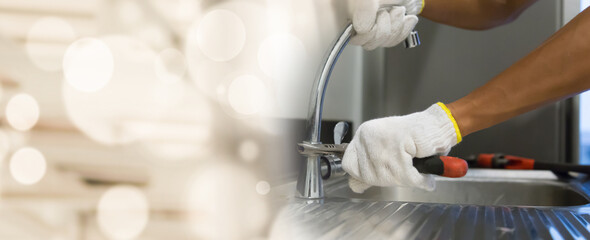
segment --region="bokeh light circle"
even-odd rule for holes
[[[142,191],[136,187],[124,185],[120,185],[108,189],[100,198],[97,208],[97,221],[100,228],[103,233],[113,239],[132,239],[138,236],[144,229],[149,219],[149,205],[146,197]]]
[[[5,111],[6,117],[9,124],[13,128],[21,131],[25,131],[29,130],[38,122],[40,114],[39,106],[37,101],[31,95],[22,93],[14,96],[8,101]]]
[[[192,30],[190,34],[196,34],[196,41],[202,53],[212,60],[218,62],[231,60],[241,52],[245,44],[246,34],[244,23],[241,18],[231,11],[222,9],[218,9],[209,12],[202,18],[197,28]],[[194,41],[195,37],[191,37],[189,33],[189,42]]]
[[[267,195],[270,191],[271,188],[269,183],[265,181],[259,181],[256,185],[256,190],[258,194],[263,195]]]
[[[65,78],[67,82],[79,91],[90,92],[94,92],[103,88],[111,79],[114,69],[114,61],[112,52],[106,44],[100,40],[91,38],[83,38],[71,44],[66,51],[63,62],[63,69]]]
[[[111,145],[131,143],[150,133],[154,126],[148,123],[160,117],[169,105],[160,101],[170,95],[168,91],[168,85],[159,80],[154,70],[154,63],[157,56],[146,44],[135,39],[124,36],[114,35],[102,37],[100,41],[107,45],[110,50],[117,65],[110,80],[98,90],[90,92],[84,89],[68,83],[62,84],[65,105],[68,116],[75,126],[92,139],[101,143]]]
[[[12,177],[18,182],[24,185],[30,185],[34,184],[38,182],[42,179],[46,172],[47,167],[46,160],[42,153],[38,150],[34,148],[30,147],[23,147],[15,152],[11,157],[9,166]]]
[[[30,60],[39,68],[46,71],[57,71],[61,70],[63,57],[68,45],[75,40],[76,36],[75,30],[73,28],[68,22],[61,18],[53,17],[44,17],[35,21],[27,33],[26,39],[25,50]]]
[[[261,111],[266,107],[268,99],[268,89],[264,83],[258,78],[252,75],[242,75],[232,81],[228,89],[228,100],[231,107],[238,113],[246,115],[249,115],[257,113]]]

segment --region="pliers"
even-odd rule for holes
[[[492,154],[483,154],[473,155],[467,158],[468,165],[471,167],[484,168],[507,169],[532,170],[549,170],[560,173],[571,172],[577,172],[590,174],[590,166],[586,165],[581,165],[561,163],[540,162],[533,159],[511,155],[507,155],[499,153],[494,153]]]
[[[420,158],[413,158],[413,165],[420,173],[431,174],[452,178],[464,177],[468,169],[468,164],[464,159],[448,156],[441,156],[435,155],[430,157]],[[304,142],[298,144],[298,150],[302,155],[313,156],[326,156],[335,155],[341,160],[348,145],[347,143],[337,144],[316,144]]]

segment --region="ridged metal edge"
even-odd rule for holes
[[[590,208],[582,207],[575,210],[567,209],[488,206],[435,204],[427,203],[379,202],[362,201],[354,202],[349,200],[327,199],[322,203],[292,202],[285,207],[278,218],[284,218],[281,222],[288,225],[290,235],[286,238],[295,239],[590,239]]]

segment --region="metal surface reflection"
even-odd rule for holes
[[[470,170],[470,174],[461,179],[437,181],[437,190],[431,193],[409,189],[395,188],[375,188],[360,195],[351,192],[343,178],[326,182],[325,187],[327,198],[321,203],[310,203],[298,198],[292,198],[280,213],[272,228],[271,239],[440,239],[476,239],[483,236],[493,239],[550,239],[561,238],[566,239],[589,238],[590,234],[587,229],[590,219],[590,180],[585,176],[575,179],[560,179],[547,171],[528,172],[505,170]],[[280,187],[287,193],[294,183]]]

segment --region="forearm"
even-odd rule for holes
[[[449,108],[456,120],[463,136],[494,125],[513,117],[536,108],[542,105],[568,97],[585,90],[590,89],[590,40],[590,7],[580,14],[535,50],[490,81],[466,96],[450,104]]]
[[[507,23],[515,19],[523,11],[538,0],[509,0],[505,1],[487,0],[425,0],[425,4],[421,16],[425,17],[433,21],[461,28],[478,30],[491,28],[497,26]]]

